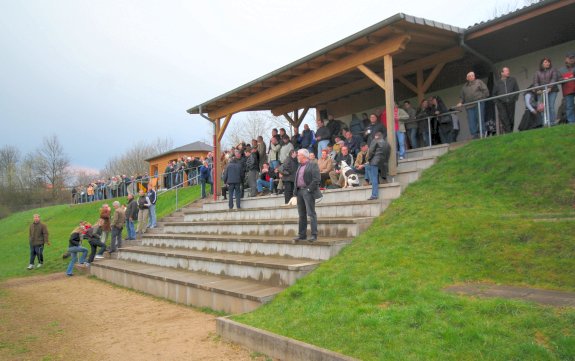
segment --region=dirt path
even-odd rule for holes
[[[215,316],[203,313],[188,307],[178,305],[123,289],[83,276],[68,277],[60,274],[11,280],[0,284],[0,360],[214,360],[264,360],[262,356],[256,357],[244,348],[220,340],[215,333]]]

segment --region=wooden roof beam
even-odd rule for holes
[[[296,102],[284,105],[271,109],[272,114],[278,116],[289,111],[291,109],[308,107],[343,97],[347,94],[357,92],[373,86],[373,82],[369,79],[362,79],[357,81],[316,94]]]
[[[435,79],[446,62],[456,60],[464,56],[464,50],[457,48],[452,48],[445,51],[423,58],[411,62],[398,67],[394,71],[395,77],[415,93],[419,95],[418,88],[423,90],[424,93]],[[367,79],[363,79],[358,81],[313,95],[307,98],[288,104],[277,107],[271,109],[272,113],[277,116],[289,111],[294,108],[313,107],[313,106],[344,97],[347,92],[352,93],[369,88],[373,84],[373,80]],[[423,69],[427,69],[438,65],[437,60],[446,60],[438,63],[443,65],[439,68],[435,67],[436,74],[432,77],[433,72],[424,80],[422,75],[420,84],[415,86],[403,76],[417,72],[423,74]],[[426,88],[424,82],[430,82]]]
[[[329,64],[301,76],[282,83],[263,92],[258,93],[219,109],[209,114],[210,118],[218,118],[228,114],[236,113],[283,96],[289,93],[296,92],[300,90],[345,73],[354,68],[365,63],[384,57],[386,55],[394,54],[403,51],[410,39],[408,35],[395,37]]]
[[[385,87],[385,81],[381,78],[374,72],[366,66],[362,64],[357,67],[360,71],[375,83],[383,89],[387,88]]]
[[[419,69],[427,69],[436,65],[440,63],[446,63],[457,60],[462,58],[465,54],[464,50],[458,46],[442,51],[397,67],[394,71],[394,75],[403,75],[415,73]]]

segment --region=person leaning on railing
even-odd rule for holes
[[[462,88],[458,105],[459,108],[464,104],[477,101],[489,97],[489,91],[484,82],[479,79],[476,79],[475,73],[472,71],[466,75],[466,82]],[[470,132],[473,139],[476,139],[480,137],[480,130],[485,132],[485,124],[484,120],[485,110],[485,102],[480,102],[478,103],[474,103],[466,106],[466,110]]]

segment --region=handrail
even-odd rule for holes
[[[118,181],[116,189],[112,189],[111,185],[107,182],[98,184],[100,185],[94,187],[94,198],[89,201],[85,188],[84,191],[86,199],[82,199],[82,194],[79,192],[75,194],[78,199],[72,199],[72,203],[87,203],[96,200],[101,200],[115,198],[121,193],[123,197],[128,194],[128,187],[132,186],[133,183],[147,183],[154,179],[161,179],[166,176],[173,177],[178,173],[185,172],[186,176],[190,172],[195,170],[195,174],[193,177],[181,182],[176,185],[171,185],[166,191],[170,190],[176,187],[180,187],[187,183],[194,182],[197,184],[199,183],[199,170],[200,166],[196,167],[186,167],[179,170],[175,170],[171,172],[162,173],[151,176],[149,175],[138,179],[130,180],[129,186],[122,180]],[[76,185],[69,188],[75,188],[81,186],[87,188],[85,185]],[[158,194],[159,195],[165,193],[165,191]],[[117,192],[115,197],[113,192]],[[95,197],[97,193],[99,196]]]
[[[431,147],[431,119],[434,118],[459,113],[464,108],[469,108],[470,106],[477,105],[478,109],[479,129],[481,139],[485,136],[483,130],[483,124],[481,121],[481,107],[478,105],[482,103],[502,98],[506,98],[511,96],[518,95],[537,90],[542,90],[543,98],[543,103],[547,104],[548,100],[547,99],[549,90],[548,89],[554,86],[563,84],[571,81],[575,81],[575,78],[570,78],[547,84],[531,87],[521,90],[495,96],[452,106],[449,109],[455,108],[459,110],[454,110],[437,114],[430,115],[410,120],[403,121],[404,124],[418,122],[423,120],[427,120],[428,126],[428,147]],[[546,126],[550,126],[550,120],[548,119],[547,106],[544,106],[544,122]]]

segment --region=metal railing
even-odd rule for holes
[[[481,108],[480,104],[502,98],[506,98],[515,95],[519,95],[531,91],[540,91],[539,95],[543,95],[543,103],[544,107],[543,118],[544,126],[548,127],[551,126],[551,119],[549,119],[549,110],[547,106],[549,89],[556,85],[560,85],[571,81],[575,81],[575,78],[571,78],[539,86],[532,87],[521,90],[500,95],[486,98],[475,101],[452,106],[449,108],[452,109],[456,108],[460,110],[455,110],[426,116],[411,120],[404,121],[404,124],[418,122],[425,120],[427,121],[428,137],[427,149],[432,146],[432,119],[440,117],[460,113],[462,108],[469,108],[469,106],[477,106],[478,110],[478,122],[480,139],[486,137],[487,133],[483,131],[483,125]],[[496,131],[499,135],[499,120],[497,117],[496,124]]]
[[[87,203],[95,201],[105,200],[120,197],[124,197],[130,194],[137,194],[141,184],[148,184],[155,179],[159,180],[156,184],[162,184],[162,188],[167,191],[177,187],[189,186],[199,184],[199,167],[190,167],[170,172],[157,174],[152,176],[146,176],[139,179],[130,180],[127,184],[125,178],[117,182],[117,184],[103,183],[98,184],[94,189],[94,195],[88,196],[87,191],[87,187],[83,187],[75,193],[72,198],[72,204]],[[166,188],[165,179],[166,176],[170,178],[170,187]],[[179,184],[172,185],[177,182]],[[77,186],[71,188],[79,188]],[[162,194],[163,192],[158,193]]]
[[[551,88],[557,85],[573,81],[575,81],[575,78],[571,78],[543,85],[536,86],[513,92],[507,93],[502,95],[494,96],[459,105],[462,107],[467,108],[471,105],[476,105],[478,110],[478,114],[479,132],[480,138],[486,137],[486,132],[483,131],[481,108],[481,104],[490,101],[515,95],[519,95],[529,91],[535,91],[541,95],[543,95],[543,103],[544,107],[543,118],[543,125],[547,127],[552,126],[551,122],[557,119],[549,119],[548,94]],[[497,135],[499,131],[499,126],[496,126]]]

